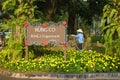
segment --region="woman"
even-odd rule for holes
[[[83,49],[84,37],[82,29],[78,29],[77,31],[77,35],[74,35],[75,39],[76,37],[78,41],[78,46],[79,50],[82,50]]]

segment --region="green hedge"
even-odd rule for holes
[[[100,43],[104,43],[104,41],[103,36],[100,36],[92,35],[91,38],[92,43],[96,43],[98,40]]]

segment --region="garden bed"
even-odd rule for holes
[[[67,54],[66,61],[64,61],[63,52],[64,51],[60,51],[42,50],[45,54],[39,58],[31,60],[27,60],[23,59],[22,60],[8,61],[10,62],[2,60],[0,63],[0,66],[2,66],[11,70],[16,71],[21,71],[25,72],[28,71],[33,72],[40,71],[44,72],[61,73],[78,73],[95,72],[116,72],[120,71],[120,66],[119,57],[117,56],[112,57],[110,56],[98,53],[95,51],[81,51],[71,50],[67,50]]]

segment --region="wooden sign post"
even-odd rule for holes
[[[66,54],[67,56],[66,51],[66,44],[67,43],[63,44],[64,56],[64,61],[66,61]]]
[[[26,57],[29,57],[27,56],[28,54],[28,46],[33,45],[33,44],[36,45],[43,45],[54,44],[61,45],[66,44],[67,38],[66,34],[67,30],[66,27],[67,29],[66,21],[61,21],[63,22],[53,23],[55,22],[43,23],[44,24],[40,23],[33,23],[35,24],[26,22],[24,23],[25,29],[25,34],[26,32],[25,40],[26,50],[27,48],[26,53]]]

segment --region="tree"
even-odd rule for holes
[[[33,1],[35,0],[7,0],[5,1],[4,1],[2,8],[3,12],[7,14],[8,14],[8,18],[6,19],[4,19],[4,23],[1,25],[3,26],[2,29],[5,30],[11,30],[10,39],[9,37],[8,44],[4,50],[1,51],[3,52],[1,52],[3,56],[4,59],[11,60],[21,59],[23,55],[24,51],[23,52],[24,48],[24,27],[23,23],[26,21],[28,21],[32,22],[34,19],[34,9],[37,7],[33,6]]]
[[[77,17],[78,19],[79,15],[85,23],[86,24],[90,27],[92,23],[92,19],[95,15],[99,15],[99,17],[102,13],[103,6],[108,2],[105,0],[86,0],[88,1],[80,0],[56,0],[58,1],[54,0],[44,0],[46,1],[37,0],[36,2],[35,0],[35,5],[37,5],[38,9],[37,7],[37,12],[35,14],[37,15],[36,18],[42,18],[41,22],[42,21],[52,21],[57,22],[62,20],[66,20],[68,22],[68,26],[67,31],[68,29],[68,34],[72,34],[76,32],[75,29],[76,31],[75,26],[76,28],[75,21]],[[81,22],[80,24],[82,24]],[[40,11],[42,12],[39,12]]]
[[[118,54],[116,55],[120,56],[120,45],[119,47],[120,43],[120,1],[118,0],[113,0],[111,3],[106,5],[103,10],[103,14],[101,22],[101,26],[104,33],[105,44],[106,52],[105,53],[112,56],[115,54]]]
[[[68,17],[67,12],[67,6],[68,0],[63,0],[65,1],[59,0],[47,0],[43,1],[39,0],[37,1],[35,1],[34,5],[38,6],[37,7],[35,15],[35,17],[40,19],[40,21],[45,22],[49,21],[58,22],[63,20],[67,20]]]

